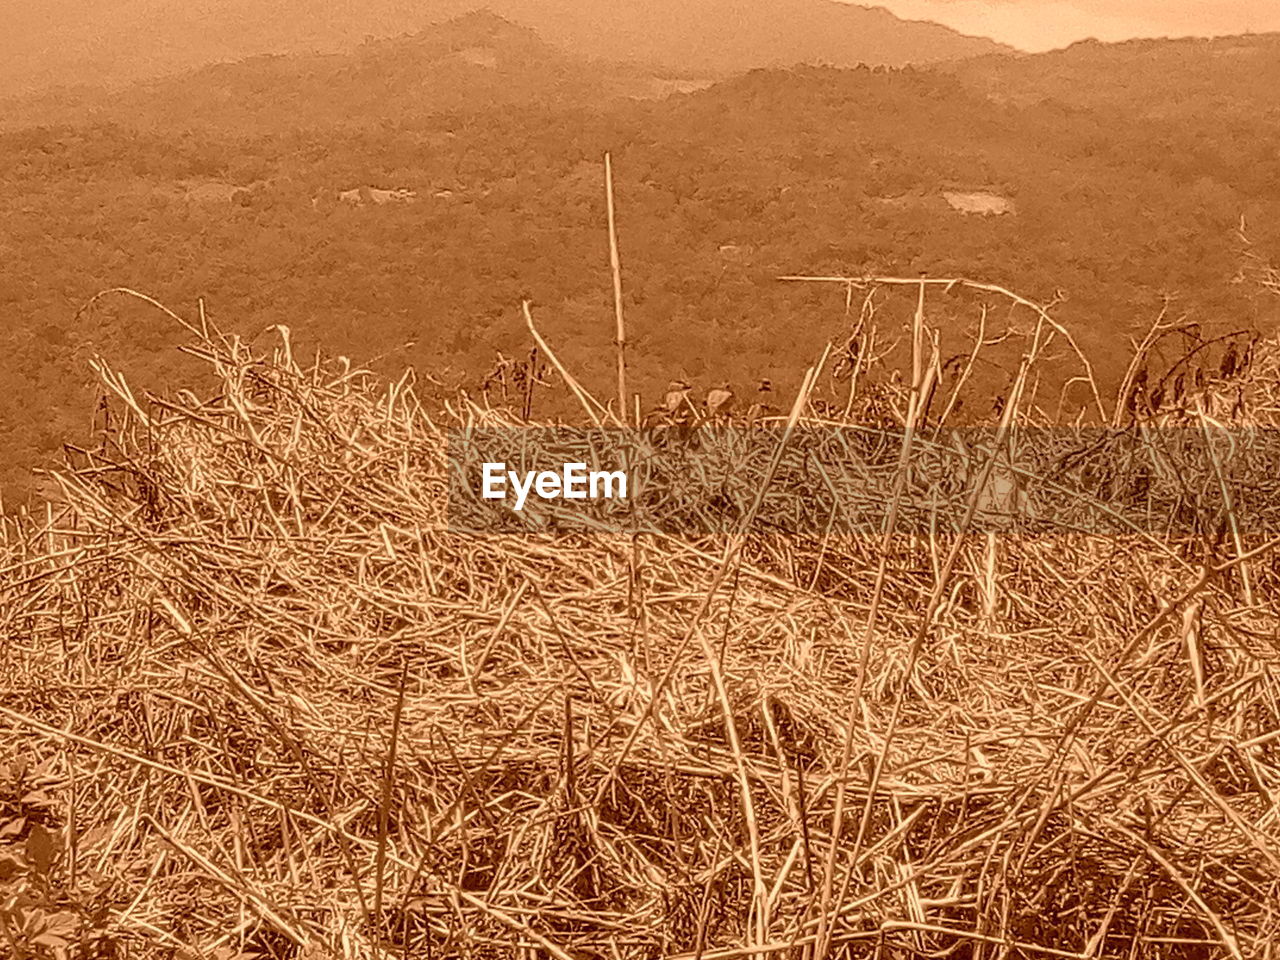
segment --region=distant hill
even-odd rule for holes
[[[490,5],[503,14],[536,27],[544,37],[572,49],[610,59],[640,59],[676,68],[698,67],[730,74],[761,66],[789,66],[801,63],[823,63],[836,66],[921,64],[1012,51],[988,39],[968,37],[936,23],[902,20],[885,9],[826,0],[664,0],[611,4],[564,0],[490,0]]]
[[[1280,119],[1280,105],[1275,96],[1280,87],[1280,32],[1215,38],[1154,39],[1107,44],[1093,40],[1080,42],[1065,49],[1034,56],[978,58],[942,67],[965,80],[970,86],[998,102],[1025,105],[1049,101],[1081,109],[1141,114],[1144,118],[1171,120],[1194,118],[1198,124],[1234,117],[1251,122]]]
[[[641,97],[663,90],[662,79],[635,68],[593,65],[541,40],[534,31],[487,12],[476,12],[393,39],[369,40],[347,53],[257,56],[129,86],[122,91],[58,90],[19,99],[0,124],[9,129],[33,123],[73,123],[88,120],[164,126],[196,125],[245,133],[390,121],[401,122],[454,111],[496,108],[535,101],[547,105],[600,104],[619,97]]]
[[[186,3],[149,0],[99,0],[91,8],[75,0],[46,0],[7,14],[0,35],[0,96],[78,85],[121,85],[225,61],[272,53],[329,53],[350,50],[366,39],[409,33],[483,7],[531,29],[573,54],[611,61],[648,61],[670,69],[730,73],[761,66],[822,62],[833,65],[925,63],[1008,51],[992,41],[968,37],[936,24],[901,20],[887,11],[828,0],[646,0],[642,3],[607,3],[597,0],[370,0],[357,4],[332,0],[208,0]]]

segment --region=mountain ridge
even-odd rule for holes
[[[216,128],[242,133],[418,120],[445,113],[469,112],[527,104],[597,106],[623,98],[644,98],[662,92],[661,78],[641,70],[593,64],[543,40],[535,31],[485,10],[472,13],[410,33],[388,38],[369,38],[353,50],[339,53],[262,54],[232,62],[210,64],[184,73],[135,83],[119,91],[108,92],[93,88],[49,92],[11,101],[0,128],[15,129],[35,125],[111,122],[137,127]]]
[[[246,0],[207,0],[157,9],[148,0],[102,0],[110,17],[92,18],[70,0],[47,0],[41,17],[11,17],[7,36],[0,36],[0,96],[26,95],[76,85],[119,87],[208,65],[271,53],[334,53],[352,50],[365,38],[402,36],[483,8],[537,32],[543,39],[575,55],[611,63],[643,61],[672,69],[730,74],[757,67],[817,63],[839,66],[926,63],[1013,51],[986,38],[969,37],[933,22],[903,20],[885,9],[825,0],[660,0],[603,9],[581,0],[371,0],[357,12],[335,0],[284,0],[267,6]]]

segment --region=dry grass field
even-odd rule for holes
[[[0,951],[19,960],[55,958],[729,958],[1262,958],[1280,944],[1280,566],[1262,498],[1212,498],[1252,431],[1274,425],[1280,370],[1266,340],[1229,365],[1219,344],[1179,364],[1202,373],[1156,399],[1148,349],[1174,327],[1154,327],[1118,397],[1101,397],[1049,311],[977,284],[968,290],[1018,314],[1017,376],[988,419],[996,450],[1018,428],[1050,426],[1057,443],[1086,424],[1130,445],[1101,457],[1112,492],[1141,475],[1148,511],[1167,519],[1123,536],[1077,528],[1050,536],[977,530],[999,459],[975,453],[955,509],[933,529],[896,529],[916,491],[914,452],[943,438],[983,341],[953,365],[937,354],[928,306],[950,286],[846,284],[856,322],[762,429],[779,453],[734,488],[736,527],[728,533],[561,529],[512,534],[463,529],[450,514],[447,439],[452,430],[520,426],[516,412],[465,397],[427,405],[409,376],[388,384],[342,360],[297,361],[283,329],[258,348],[191,320],[189,351],[208,367],[201,395],[135,396],[122,374],[97,361],[105,395],[97,449],[71,449],[48,506],[4,521],[0,538]],[[830,476],[789,472],[784,451],[804,430],[871,424],[893,439],[869,479],[888,509],[879,533],[779,533],[771,523],[786,502],[820,509]],[[1077,419],[1035,393],[1048,362],[1071,367],[1088,400]],[[866,294],[921,301],[911,328],[879,332]],[[1181,463],[1156,436],[1175,425],[1229,440]],[[888,376],[876,336],[910,342],[901,377]],[[587,424],[614,415],[575,385]],[[835,380],[847,401],[819,401],[817,386]],[[714,425],[705,425],[702,457],[719,457]],[[651,431],[632,435],[633,452],[659,441]]]

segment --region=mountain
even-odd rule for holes
[[[571,53],[609,61],[647,61],[680,71],[736,72],[761,66],[824,62],[834,65],[927,63],[1009,51],[990,40],[968,37],[936,24],[902,20],[887,11],[829,0],[646,0],[642,3],[606,3],[601,0],[366,0],[358,5],[340,0],[189,0],[98,0],[90,6],[79,0],[28,0],[20,10],[7,12],[0,36],[0,96],[82,85],[115,87],[215,63],[272,53],[329,53],[351,50],[367,38],[412,33],[484,6],[507,19],[530,28]]]
[[[1280,119],[1275,93],[1280,87],[1280,32],[1214,38],[1148,39],[1109,44],[1090,39],[1064,49],[1030,57],[983,57],[943,67],[995,101],[1021,105],[1049,101],[1077,109],[1140,115],[1150,119],[1191,120],[1198,124],[1230,117],[1249,122]]]
[[[1152,151],[1162,154],[1160,165],[1195,183],[1211,181],[1215,170],[1231,167],[1241,213],[1250,213],[1247,198],[1270,194],[1280,179],[1280,151],[1276,147],[1275,131],[1280,124],[1280,109],[1274,92],[1280,88],[1280,32],[1211,38],[1147,39],[1114,44],[1086,40],[1059,51],[1024,57],[984,57],[934,68],[957,79],[971,92],[1004,109],[1037,108],[1063,126],[1078,131],[1080,148],[1099,153],[1122,137],[1142,129]]]
[[[534,31],[486,11],[471,13],[411,34],[364,42],[348,53],[263,55],[134,84],[116,92],[92,88],[54,90],[15,99],[0,126],[11,130],[38,123],[117,122],[133,126],[204,127],[244,133],[410,121],[457,111],[491,110],[517,104],[598,106],[621,97],[639,98],[666,91],[672,81],[633,66],[593,64],[542,41]]]
[[[987,39],[968,37],[935,23],[903,20],[884,9],[826,0],[654,0],[624,4],[585,3],[580,0],[490,0],[496,11],[536,27],[541,35],[568,48],[610,59],[640,59],[675,68],[697,67],[722,73],[734,73],[761,66],[789,66],[801,63],[823,63],[839,66],[927,63],[1011,51]]]

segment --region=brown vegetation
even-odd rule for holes
[[[465,399],[428,411],[408,378],[388,384],[342,361],[298,365],[285,330],[269,355],[195,322],[189,351],[208,368],[203,395],[135,396],[119,373],[97,364],[113,410],[96,449],[76,452],[47,511],[0,527],[0,629],[4,634],[0,739],[9,761],[0,788],[0,930],[18,957],[281,957],[911,957],[1261,956],[1280,933],[1274,909],[1280,884],[1276,542],[1236,538],[1211,556],[1195,537],[964,537],[995,460],[984,460],[954,527],[922,537],[836,538],[778,537],[754,522],[775,467],[757,474],[734,536],[696,539],[617,533],[465,535],[450,525],[445,438],[451,428],[518,425],[519,415]],[[888,418],[902,450],[890,497],[906,491],[913,437],[946,425],[924,398],[953,367],[941,361],[922,308],[905,331],[912,344],[903,382],[863,394],[878,353],[873,309],[828,356],[850,398],[844,410],[814,407],[815,368],[776,434],[780,451],[800,425]],[[992,418],[999,434],[1039,419],[1034,372],[1065,334],[1045,311],[1022,300],[1019,370]],[[1277,372],[1260,362],[1231,372],[1255,424],[1269,426]],[[1185,411],[1130,407],[1139,355],[1113,408],[1121,429]],[[611,416],[575,386],[593,419]]]

